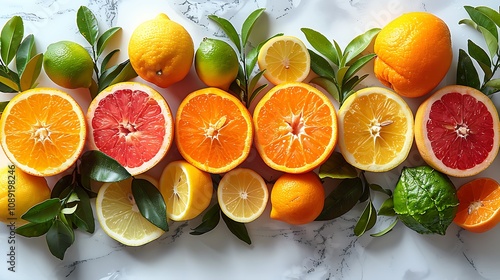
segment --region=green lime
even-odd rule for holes
[[[448,226],[452,223],[457,211],[459,202],[456,193],[456,188],[447,176],[435,170],[428,166],[405,168],[402,171],[401,176],[394,190],[393,196],[394,202],[394,209],[400,220],[408,227],[421,234],[428,233],[436,233],[444,235]]]
[[[237,55],[233,48],[227,43],[221,40],[216,39],[204,38],[196,52],[195,57],[195,69],[200,80],[208,86],[217,87],[227,91],[230,85],[236,78],[238,74],[239,64]]]
[[[77,43],[69,41],[59,41],[48,46],[44,55],[43,64],[46,73],[53,82],[62,87],[71,89],[84,87],[85,88],[89,88],[92,83],[92,79],[94,63],[87,50]]]

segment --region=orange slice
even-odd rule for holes
[[[337,140],[337,115],[334,107],[330,100],[319,90],[309,85],[302,83],[284,83],[273,88],[261,99],[254,110],[255,142],[256,148],[264,162],[273,169],[289,173],[302,173],[313,170],[325,161],[330,155],[335,147]]]
[[[80,107],[74,99],[66,93],[56,89],[46,88],[36,88],[18,94],[6,106],[0,120],[0,141],[5,153],[9,160],[19,168],[27,173],[38,176],[50,176],[58,174],[66,170],[72,166],[83,151],[86,137],[86,128],[85,117]]]
[[[253,134],[251,115],[238,99],[225,91],[213,87],[198,90],[189,94],[180,104],[176,115],[175,126],[175,138],[178,149],[184,159],[196,167],[206,172],[213,173],[223,173],[229,171],[237,166],[247,158],[252,144]]]

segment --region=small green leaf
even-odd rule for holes
[[[334,64],[338,66],[339,64],[339,58],[341,55],[331,42],[323,35],[321,33],[309,28],[301,28],[301,30],[305,35],[307,40],[315,50],[316,50],[327,58]]]
[[[375,37],[380,31],[382,29],[378,28],[373,28],[360,35],[356,37],[347,45],[345,50],[344,52],[344,56],[346,56],[345,63],[347,64],[353,59],[363,52],[370,44]]]
[[[15,56],[18,49],[24,36],[24,26],[22,18],[19,16],[14,16],[5,24],[1,32],[0,39],[1,51],[1,58],[7,67]]]
[[[164,231],[168,231],[168,227],[166,209],[166,205],[164,200],[159,190],[150,182],[144,179],[133,178],[132,183],[132,193],[135,201],[143,217],[156,226]]]
[[[309,55],[310,53],[311,64],[311,68],[313,72],[317,74],[321,77],[323,77],[333,81],[335,78],[335,70],[325,58],[317,54],[313,51],[309,49],[308,48]]]
[[[254,25],[257,20],[261,15],[264,12],[265,8],[261,8],[256,10],[249,15],[244,22],[242,26],[241,34],[242,46],[245,47]]]
[[[334,219],[343,215],[353,208],[357,203],[363,192],[363,185],[361,179],[358,177],[354,178],[344,179],[325,199],[324,207],[321,213],[316,220],[318,221],[322,221]]]
[[[59,213],[61,208],[61,200],[58,198],[53,198],[44,201],[32,207],[25,213],[20,217],[23,219],[30,222],[37,223],[43,223],[50,220],[54,219]]]
[[[221,212],[222,217],[225,223],[228,228],[237,238],[251,246],[251,240],[248,234],[246,227],[244,223],[237,222],[232,220],[225,215],[225,214]]]
[[[9,102],[10,101],[2,101],[4,102],[0,102],[0,114],[2,113]]]
[[[131,177],[130,173],[114,159],[99,151],[95,150],[85,151],[81,158],[80,169],[82,181],[88,180],[88,188],[85,186],[88,189],[90,189],[90,179],[100,182],[117,182]]]
[[[100,92],[109,86],[122,81],[126,81],[131,79],[137,76],[137,74],[132,67],[129,60],[127,60],[119,64],[109,68],[101,75],[99,83],[98,82],[99,87],[98,92]]]
[[[23,72],[26,66],[31,59],[36,53],[36,50],[34,36],[35,35],[29,34],[22,42],[19,47],[16,54],[15,58],[16,62],[16,67],[20,76]]]
[[[252,94],[251,95],[248,103],[250,103],[254,100],[255,96],[256,98],[261,91],[262,93],[262,91],[267,85],[268,84],[264,84],[260,86],[257,89],[253,90]]]
[[[349,66],[349,68],[345,74],[344,79],[347,80],[349,79],[355,74],[364,66],[373,59],[376,55],[374,54],[368,54],[366,55],[361,57],[355,61],[354,61],[352,65]]]
[[[376,233],[370,234],[370,236],[375,237],[380,237],[386,234],[392,230],[395,227],[399,220],[396,218],[387,228],[381,231]]]
[[[470,19],[463,19],[459,21],[459,24],[464,24],[475,29],[479,28],[478,27],[478,26],[475,22]]]
[[[360,218],[356,224],[354,229],[354,233],[356,236],[360,236],[364,234],[366,231],[371,229],[375,225],[377,216],[376,214],[376,210],[373,204],[370,200],[367,204]]]
[[[63,208],[61,211],[62,214],[69,215],[73,214],[76,210],[78,206],[79,205],[75,205],[72,207]]]
[[[331,80],[327,78],[323,77],[315,77],[309,82],[319,86],[326,90],[336,101],[340,103],[339,91],[335,83]]]
[[[474,8],[479,11],[488,17],[499,27],[500,27],[500,13],[491,8],[484,6],[481,6]]]
[[[127,81],[138,76],[134,69],[133,68],[129,60],[127,60],[122,63],[124,66],[122,69],[114,78],[109,84],[108,86],[114,85],[114,84]]]
[[[480,90],[480,85],[479,76],[473,64],[472,60],[469,56],[464,50],[460,49],[459,52],[457,71],[456,83],[459,85],[463,85],[471,87]]]
[[[69,174],[62,177],[57,181],[52,189],[51,194],[51,198],[64,198],[65,196],[60,197],[62,196],[61,195],[65,189],[72,186],[73,180],[73,175]]]
[[[394,210],[394,202],[392,197],[389,197],[383,202],[379,209],[378,214],[378,215],[387,216],[395,216],[396,214]]]
[[[347,72],[349,68],[348,66],[344,66],[344,67],[339,68],[336,75],[336,79],[339,83],[343,85],[344,83],[344,79],[345,75]]]
[[[218,224],[220,220],[221,211],[219,206],[220,205],[216,203],[203,215],[202,219],[202,223],[195,228],[194,228],[192,232],[189,233],[192,235],[201,235],[210,231],[214,229]]]
[[[470,40],[468,40],[468,52],[471,58],[472,57],[477,62],[483,71],[485,75],[484,78],[485,81],[489,80],[492,76],[492,72],[491,67],[492,66],[491,61],[487,53],[479,46]]]
[[[116,33],[122,29],[119,27],[113,27],[104,32],[101,36],[98,37],[97,44],[97,56],[100,56],[103,52],[107,45],[109,41]]]
[[[74,221],[78,228],[82,229],[89,233],[93,233],[95,230],[95,222],[89,197],[86,191],[82,187],[78,187],[74,189],[77,194],[80,200],[78,204],[78,208],[76,210],[74,214]]]
[[[489,51],[490,57],[494,57],[497,53],[499,47],[498,38],[493,35],[490,31],[481,26],[478,26],[479,30],[482,34],[485,41],[488,49]]]
[[[47,233],[52,225],[53,224],[53,220],[49,220],[49,221],[41,223],[29,223],[17,228],[16,229],[16,233],[25,237],[38,237]]]
[[[20,91],[19,87],[18,86],[15,82],[8,78],[3,76],[4,75],[0,75],[0,83],[15,91]]]
[[[355,178],[357,177],[357,170],[345,160],[341,153],[337,152],[333,152],[326,162],[321,165],[319,171],[319,176],[321,179],[328,178],[336,179]]]
[[[499,88],[500,90],[500,78],[496,78],[498,79],[492,79],[488,81],[485,85],[485,87],[490,87],[498,90]]]
[[[78,29],[81,34],[87,41],[91,46],[95,45],[98,39],[99,35],[99,31],[98,22],[95,16],[90,9],[82,5],[77,12],[77,23]]]
[[[50,252],[56,257],[63,260],[66,250],[73,244],[74,240],[74,233],[72,228],[62,221],[58,219],[56,219],[48,231],[46,235],[46,239]]]
[[[215,15],[209,15],[208,18],[212,20],[216,23],[217,23],[220,28],[224,31],[230,40],[234,43],[237,48],[238,52],[241,53],[242,51],[242,47],[241,45],[239,36],[236,30],[232,24],[227,20],[223,18],[219,17]]]
[[[385,189],[380,186],[381,185],[375,184],[369,184],[369,187],[371,190],[386,194],[386,195],[390,196],[392,195],[392,191],[389,189]]]
[[[36,55],[32,58],[29,61],[21,75],[20,80],[21,87],[21,91],[24,91],[33,87],[33,86],[36,82],[41,71],[43,59],[43,54],[39,53],[41,54]]]
[[[104,73],[107,69],[108,68],[107,66],[109,62],[114,55],[115,54],[121,50],[118,49],[114,49],[114,50],[107,54],[103,59],[101,63],[100,73]]]
[[[482,27],[488,31],[492,35],[496,42],[498,41],[498,31],[496,26],[494,22],[487,16],[480,11],[470,6],[464,6],[464,8],[469,15],[472,20],[479,26],[477,27]]]

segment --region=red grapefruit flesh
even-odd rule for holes
[[[111,86],[99,93],[97,97],[90,104],[87,115],[91,148],[99,150],[118,161],[122,165],[133,175],[141,174],[153,167],[164,157],[171,145],[173,138],[173,119],[171,111],[165,99],[155,90],[145,85],[134,82],[123,82]]]
[[[500,130],[498,113],[492,101],[480,91],[466,86],[452,85],[440,89],[420,105],[415,116],[415,138],[418,149],[424,160],[432,167],[448,175],[456,177],[466,177],[475,175],[486,169],[493,161],[498,153]]]

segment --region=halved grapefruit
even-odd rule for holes
[[[438,90],[419,106],[415,118],[415,140],[419,151],[423,159],[432,167],[450,176],[459,177],[466,177],[475,175],[486,169],[494,161],[499,149],[500,127],[498,113],[492,101],[481,92],[469,87],[457,85],[451,85]]]
[[[164,98],[153,88],[137,82],[123,82],[111,86],[99,93],[89,106],[87,116],[90,144],[91,148],[99,150],[118,161],[122,165],[133,175],[141,174],[153,167],[165,156],[173,141],[173,117],[169,106]]]

